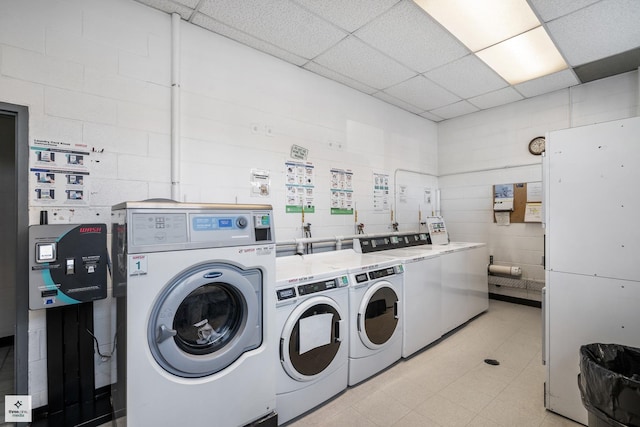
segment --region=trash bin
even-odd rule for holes
[[[588,427],[594,427],[614,426],[619,427],[640,427],[640,349],[616,344],[605,344],[596,343],[580,346],[580,373],[577,378],[583,404],[588,412]]]

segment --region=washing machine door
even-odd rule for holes
[[[399,318],[398,305],[399,299],[390,282],[386,281],[379,281],[369,287],[363,297],[358,311],[357,320],[358,333],[361,340],[365,346],[371,349],[377,349],[385,345],[391,338],[398,327]]]
[[[260,346],[262,342],[262,272],[258,269],[245,270],[230,264],[213,262],[193,266],[172,279],[159,295],[150,316],[148,330],[148,341],[152,355],[161,367],[172,374],[182,377],[196,378],[211,375],[228,367],[244,353]]]
[[[280,357],[282,366],[290,377],[298,381],[311,381],[318,377],[331,368],[332,364],[340,362],[336,357],[342,344],[342,339],[347,335],[346,319],[337,303],[333,299],[323,296],[317,296],[306,300],[301,303],[292,311],[284,325],[280,341]]]

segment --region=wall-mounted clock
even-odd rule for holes
[[[530,153],[534,155],[541,155],[545,150],[545,137],[540,136],[532,139],[529,143],[528,148]]]

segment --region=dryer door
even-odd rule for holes
[[[323,296],[317,296],[304,301],[293,310],[285,323],[280,340],[280,358],[284,369],[291,378],[300,381],[310,381],[321,375],[337,360],[336,356],[339,352],[343,337],[346,337],[346,316],[341,313],[341,309],[333,299]]]
[[[357,320],[358,333],[364,345],[371,349],[377,349],[385,345],[392,337],[398,327],[399,316],[398,305],[399,299],[390,282],[382,280],[369,287],[365,293],[358,311]]]
[[[177,376],[194,378],[207,376],[225,369],[244,353],[260,346],[262,342],[262,273],[259,269],[243,270],[233,265],[215,262],[196,265],[184,271],[170,281],[160,294],[150,316],[148,330],[148,342],[154,358],[163,369]]]

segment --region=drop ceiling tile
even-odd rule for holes
[[[503,88],[509,85],[502,78],[478,58],[474,55],[469,55],[460,59],[424,74],[428,78],[453,93],[464,99],[473,97]]]
[[[355,37],[350,36],[316,58],[315,62],[348,77],[379,90],[393,85],[412,77],[415,73],[392,59],[370,47]]]
[[[420,75],[419,75],[389,88],[384,91],[388,94],[403,101],[422,108],[422,111],[427,110],[431,110],[460,101],[460,98]]]
[[[295,2],[349,32],[353,32],[365,24],[386,11],[395,4],[399,0],[351,0],[347,1],[341,0],[294,0]]]
[[[415,106],[398,99],[384,92],[380,91],[373,94],[373,96],[386,102],[392,104],[412,113],[417,114],[425,111],[423,108],[419,108]]]
[[[576,11],[599,1],[601,0],[560,0],[562,1],[554,0],[528,0],[533,9],[543,21],[544,23]]]
[[[478,111],[480,110],[466,101],[462,101],[430,111],[431,113],[444,118],[445,119],[449,119]]]
[[[303,68],[334,81],[341,83],[367,94],[372,94],[378,90],[370,87],[359,82],[320,65],[312,61],[305,64]]]
[[[469,54],[468,49],[441,26],[412,1],[403,1],[383,15],[379,17],[355,33],[362,40],[377,49],[387,54],[412,69],[421,73],[433,69]]]
[[[552,21],[547,24],[549,34],[565,57],[571,66],[576,66],[632,49],[640,45],[640,3],[636,0],[605,0],[589,6],[571,14]]]
[[[296,55],[309,59],[313,58],[338,42],[348,34],[296,4],[283,0],[240,1],[232,0],[206,0],[198,11],[226,25],[246,33],[258,39],[268,42]]]
[[[168,0],[136,0],[138,2],[159,10],[170,14],[174,13],[178,13],[182,19],[188,20],[191,16],[193,12],[193,7],[189,7],[181,3],[185,2],[179,2]]]
[[[499,90],[468,99],[469,102],[480,109],[486,109],[514,102],[523,99],[523,96],[516,91],[511,87],[507,87]]]
[[[441,117],[429,112],[424,112],[419,115],[427,119],[435,122],[439,122],[444,120],[445,119]]]
[[[574,74],[571,70],[564,70],[559,72],[526,82],[515,85],[514,88],[520,93],[527,98],[536,96],[562,89],[579,84],[580,83]]]
[[[297,56],[274,45],[255,38],[243,32],[239,31],[234,28],[229,27],[205,15],[197,14],[193,19],[192,23],[241,43],[284,60],[293,64],[300,66],[306,63],[307,59]]]

